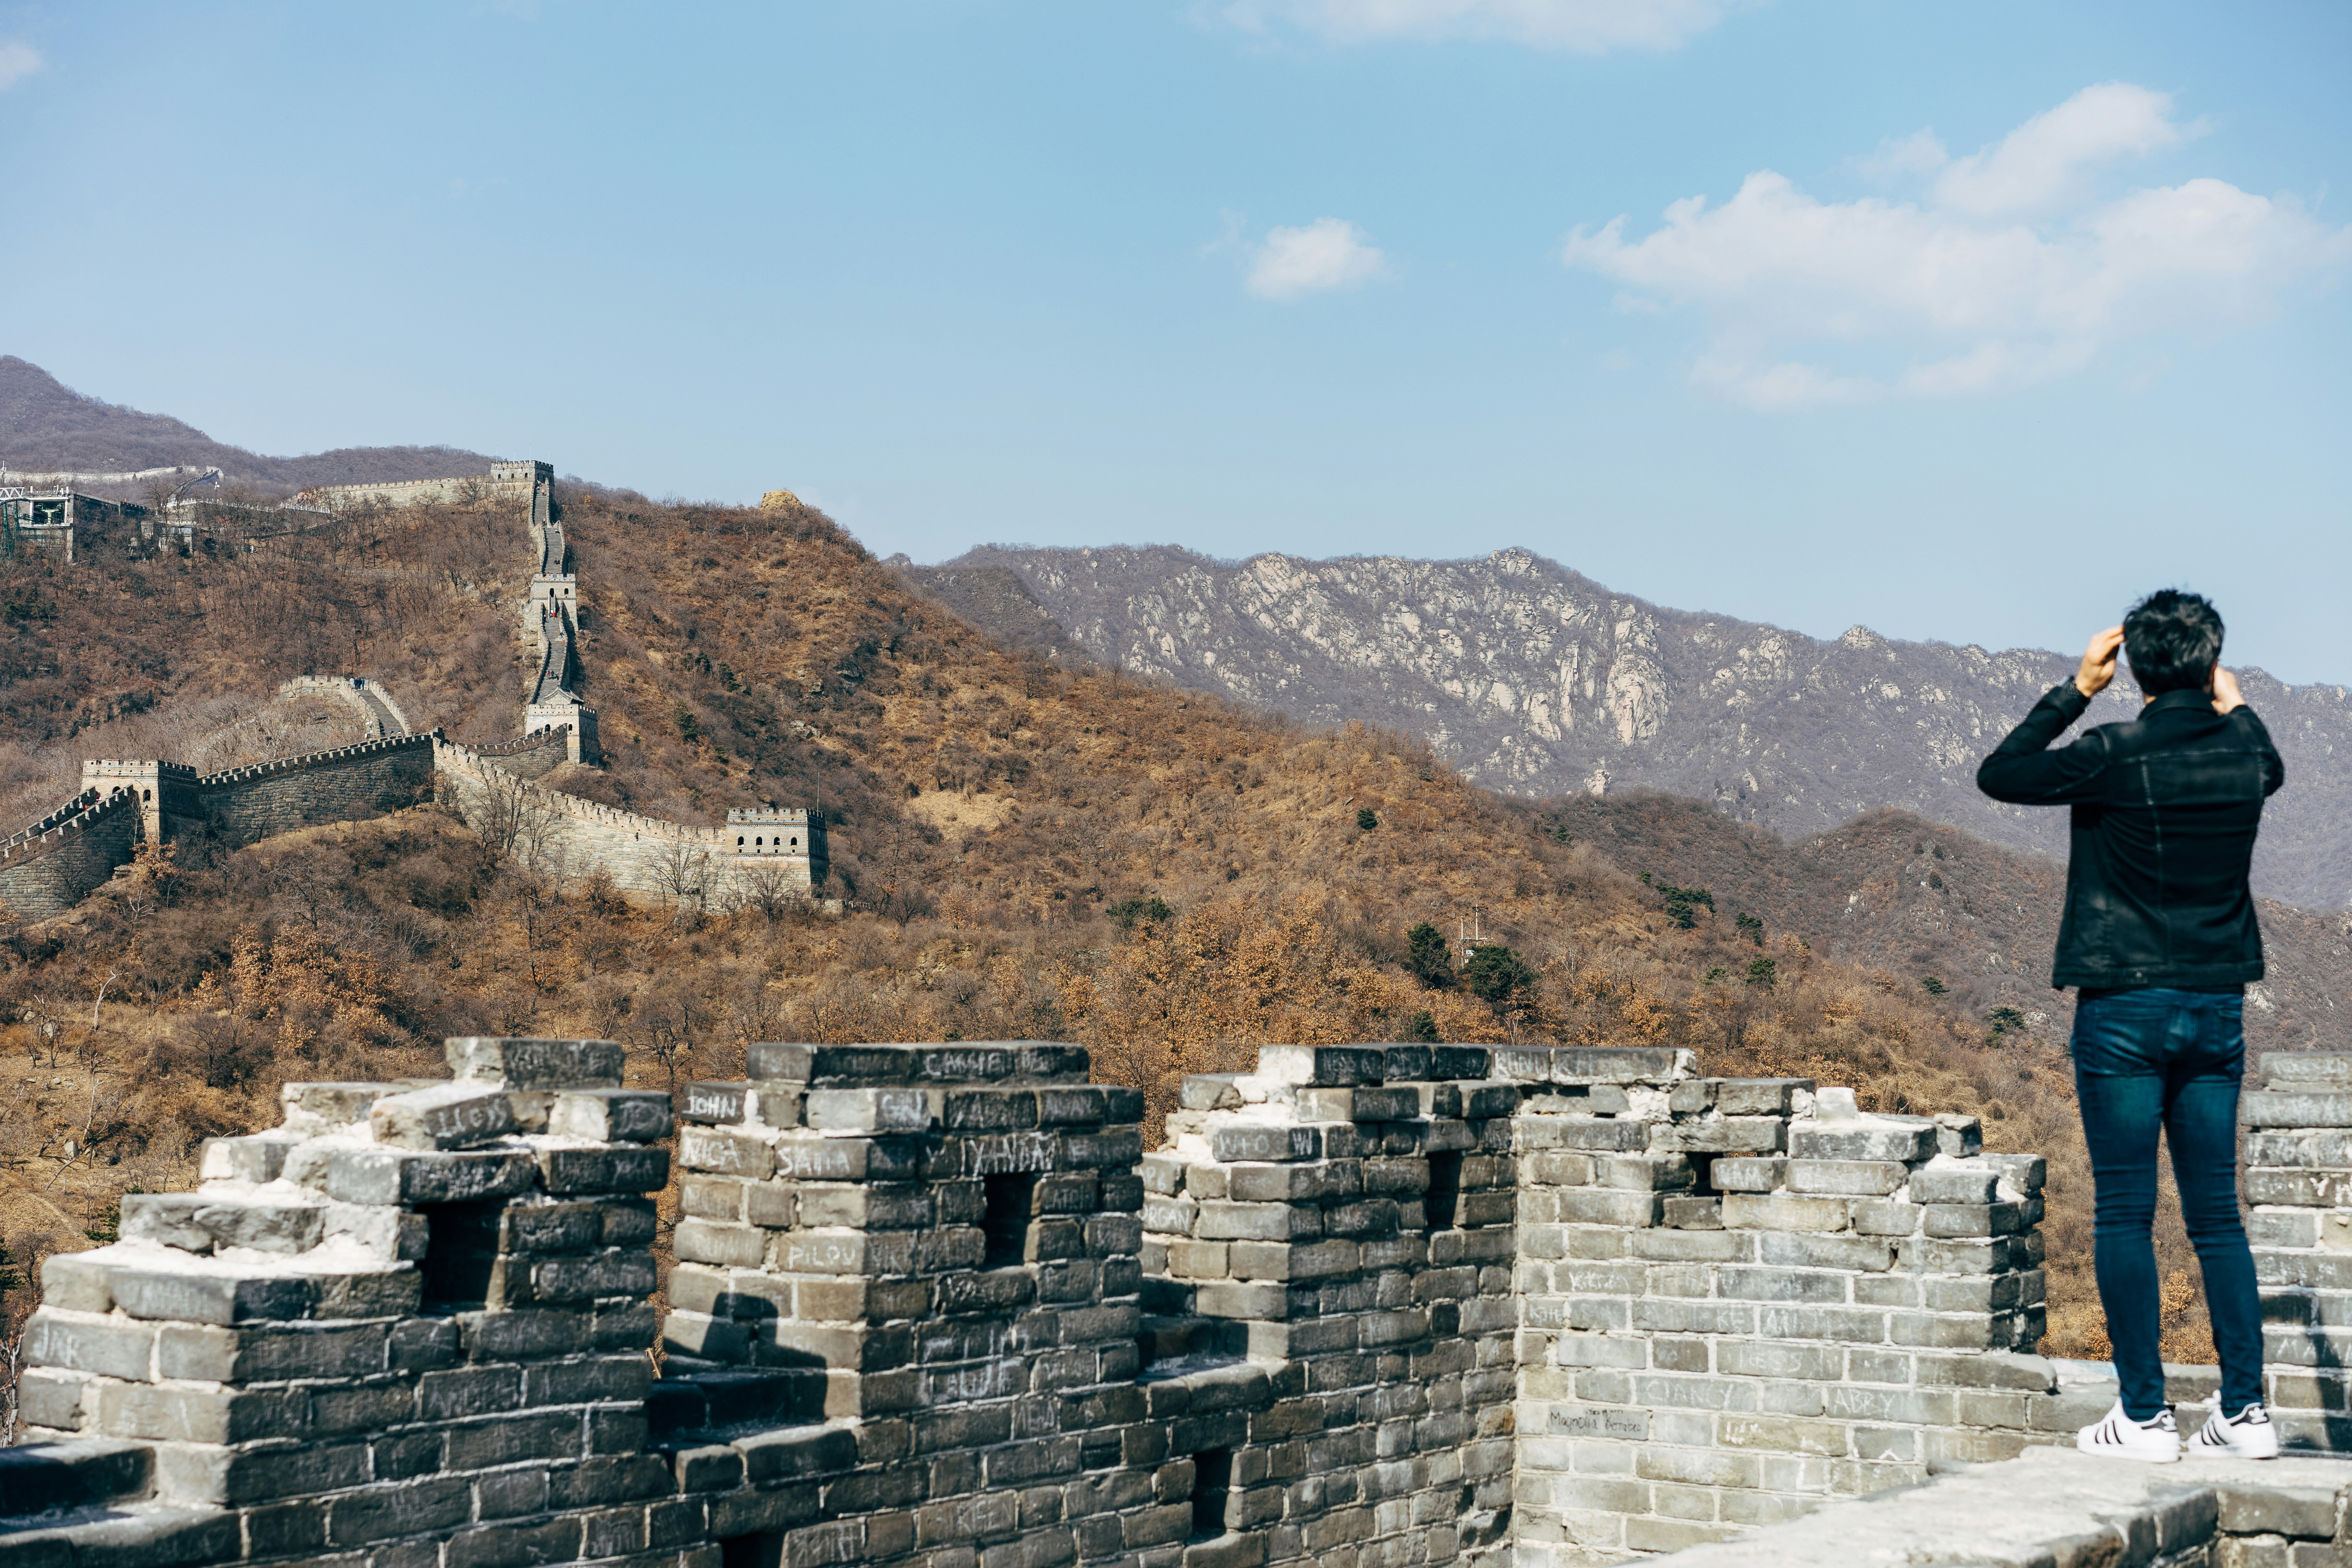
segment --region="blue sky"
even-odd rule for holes
[[[1898,5],[1759,0],[1097,0],[1059,5],[133,4],[0,4],[0,179],[14,222],[0,264],[0,343],[89,394],[184,417],[220,438],[276,454],[376,442],[450,441],[664,494],[741,500],[786,486],[828,509],[877,552],[936,561],[976,542],[1177,542],[1213,553],[1465,555],[1524,543],[1622,591],[1833,636],[1847,626],[1992,646],[2075,646],[2144,587],[2181,581],[2215,594],[2232,625],[2231,656],[2294,681],[2352,681],[2352,441],[2350,10],[2337,4]]]

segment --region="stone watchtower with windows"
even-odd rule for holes
[[[720,838],[720,854],[744,868],[774,863],[798,874],[802,885],[813,885],[813,879],[824,872],[823,850],[812,837],[807,810],[764,807],[730,810]]]
[[[203,815],[195,788],[198,772],[192,765],[151,760],[85,759],[82,769],[81,789],[97,791],[102,799],[117,788],[131,789],[140,804],[143,837],[146,842],[159,845],[164,840],[164,816],[194,816]]]

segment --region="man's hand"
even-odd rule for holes
[[[2244,701],[2238,684],[2233,675],[2224,668],[2215,666],[2211,688],[2213,706],[2218,713],[2226,714],[2243,705]]]
[[[2092,638],[2084,655],[2074,679],[2075,686],[2087,698],[2094,698],[2113,680],[2116,668],[2117,656],[2124,641],[2124,628],[2119,626],[2100,632]]]

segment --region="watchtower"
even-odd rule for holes
[[[509,483],[530,486],[552,482],[552,467],[550,463],[533,460],[503,460],[491,463],[489,478],[493,483]]]
[[[142,835],[148,843],[158,846],[163,842],[165,815],[193,816],[197,814],[194,786],[197,772],[192,765],[151,760],[85,759],[82,765],[81,789],[98,791],[101,799],[121,787],[134,791],[140,802]]]

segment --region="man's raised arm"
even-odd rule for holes
[[[2105,739],[2094,731],[2061,751],[2049,751],[2050,744],[2083,714],[2093,698],[2113,679],[2124,633],[2119,626],[2096,635],[2090,642],[2074,678],[2050,690],[1980,765],[1977,778],[1980,790],[1992,798],[2012,804],[2057,805],[2091,797],[2093,783],[2107,759]]]

